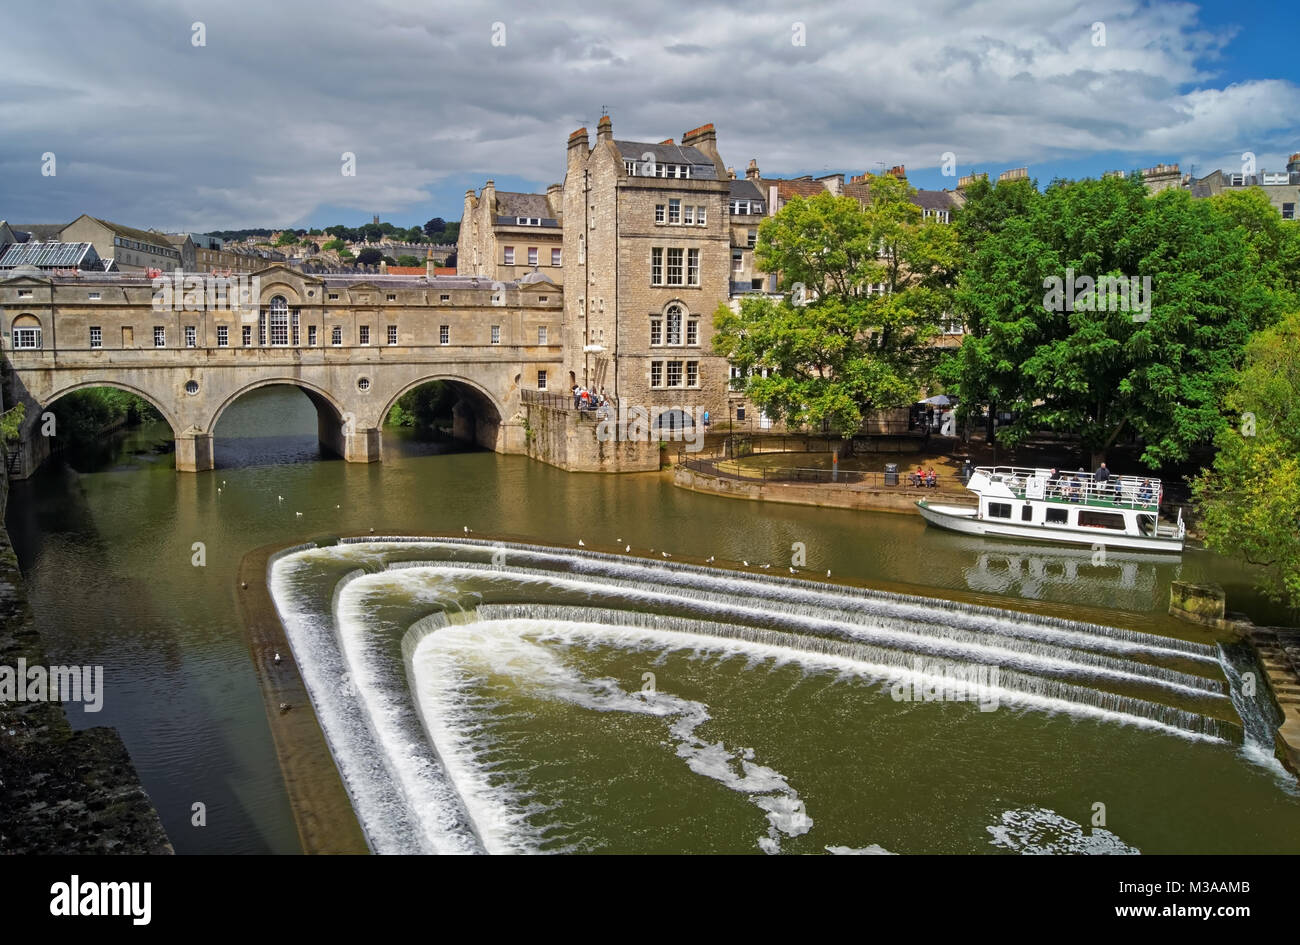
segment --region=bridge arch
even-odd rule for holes
[[[165,399],[143,389],[115,379],[91,379],[76,383],[60,389],[44,397],[38,404],[39,409],[32,412],[25,424],[29,430],[34,428],[39,421],[41,413],[63,397],[80,390],[103,387],[116,389],[138,396],[156,410],[168,424],[175,436],[182,428],[174,413],[165,406]]]
[[[264,377],[243,385],[225,397],[213,411],[205,427],[212,444],[212,466],[216,460],[216,446],[215,435],[218,423],[228,407],[242,397],[258,389],[275,386],[290,386],[299,389],[312,403],[316,410],[318,442],[329,451],[342,458],[349,458],[349,437],[353,435],[357,426],[355,418],[328,389],[296,377]]]
[[[459,398],[453,409],[453,436],[459,440],[470,441],[489,449],[498,449],[502,425],[506,419],[506,409],[493,393],[476,380],[462,375],[442,371],[422,376],[400,387],[388,400],[378,418],[378,425],[381,429],[398,400],[407,393],[429,383],[440,382],[451,385]]]

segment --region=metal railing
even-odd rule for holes
[[[1102,480],[1097,479],[1095,474],[1086,472],[1059,472],[1054,475],[1051,469],[1020,467],[981,467],[975,469],[976,475],[983,474],[990,482],[1005,485],[1015,498],[1039,498],[1052,501],[1111,507],[1154,509],[1158,507],[1162,496],[1162,484],[1158,478],[1114,475]],[[1031,484],[1035,479],[1042,485]]]
[[[932,484],[918,484],[913,474],[902,470],[895,473],[813,467],[759,467],[747,469],[734,461],[715,456],[706,458],[686,458],[680,460],[680,465],[698,473],[739,481],[762,483],[800,483],[897,488],[901,490],[915,490],[919,495],[936,490],[946,482],[950,485],[953,478],[937,474]]]

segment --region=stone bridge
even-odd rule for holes
[[[19,457],[12,471],[19,478],[30,475],[51,451],[48,437],[42,435],[42,413],[59,398],[78,389],[103,386],[132,392],[152,404],[170,425],[175,438],[177,471],[213,469],[220,447],[213,437],[223,412],[246,392],[272,384],[301,388],[316,407],[320,443],[349,462],[374,462],[383,459],[382,425],[400,395],[430,381],[448,381],[459,395],[453,411],[455,437],[504,453],[527,452],[519,390],[561,386],[561,311],[559,290],[548,282],[499,288],[464,277],[315,276],[284,270],[261,273],[261,307],[250,314],[160,311],[138,292],[142,277],[60,279],[28,274],[0,281],[0,322],[4,329],[5,402],[26,404]],[[88,306],[87,296],[97,301],[124,296],[116,306]]]

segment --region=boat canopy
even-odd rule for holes
[[[980,496],[1013,498],[1116,508],[1131,508],[1156,512],[1162,497],[1161,480],[1149,477],[1111,475],[1106,480],[1098,480],[1093,473],[1058,471],[1054,477],[1051,469],[1003,466],[981,466],[975,468],[967,487]]]

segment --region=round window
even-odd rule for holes
[[[194,395],[198,393],[199,389],[199,385],[197,381],[191,380],[186,383],[185,388],[186,393],[190,395]]]
[[[358,389],[363,392],[368,390],[370,386],[370,381],[367,377],[358,378],[357,385]]]

